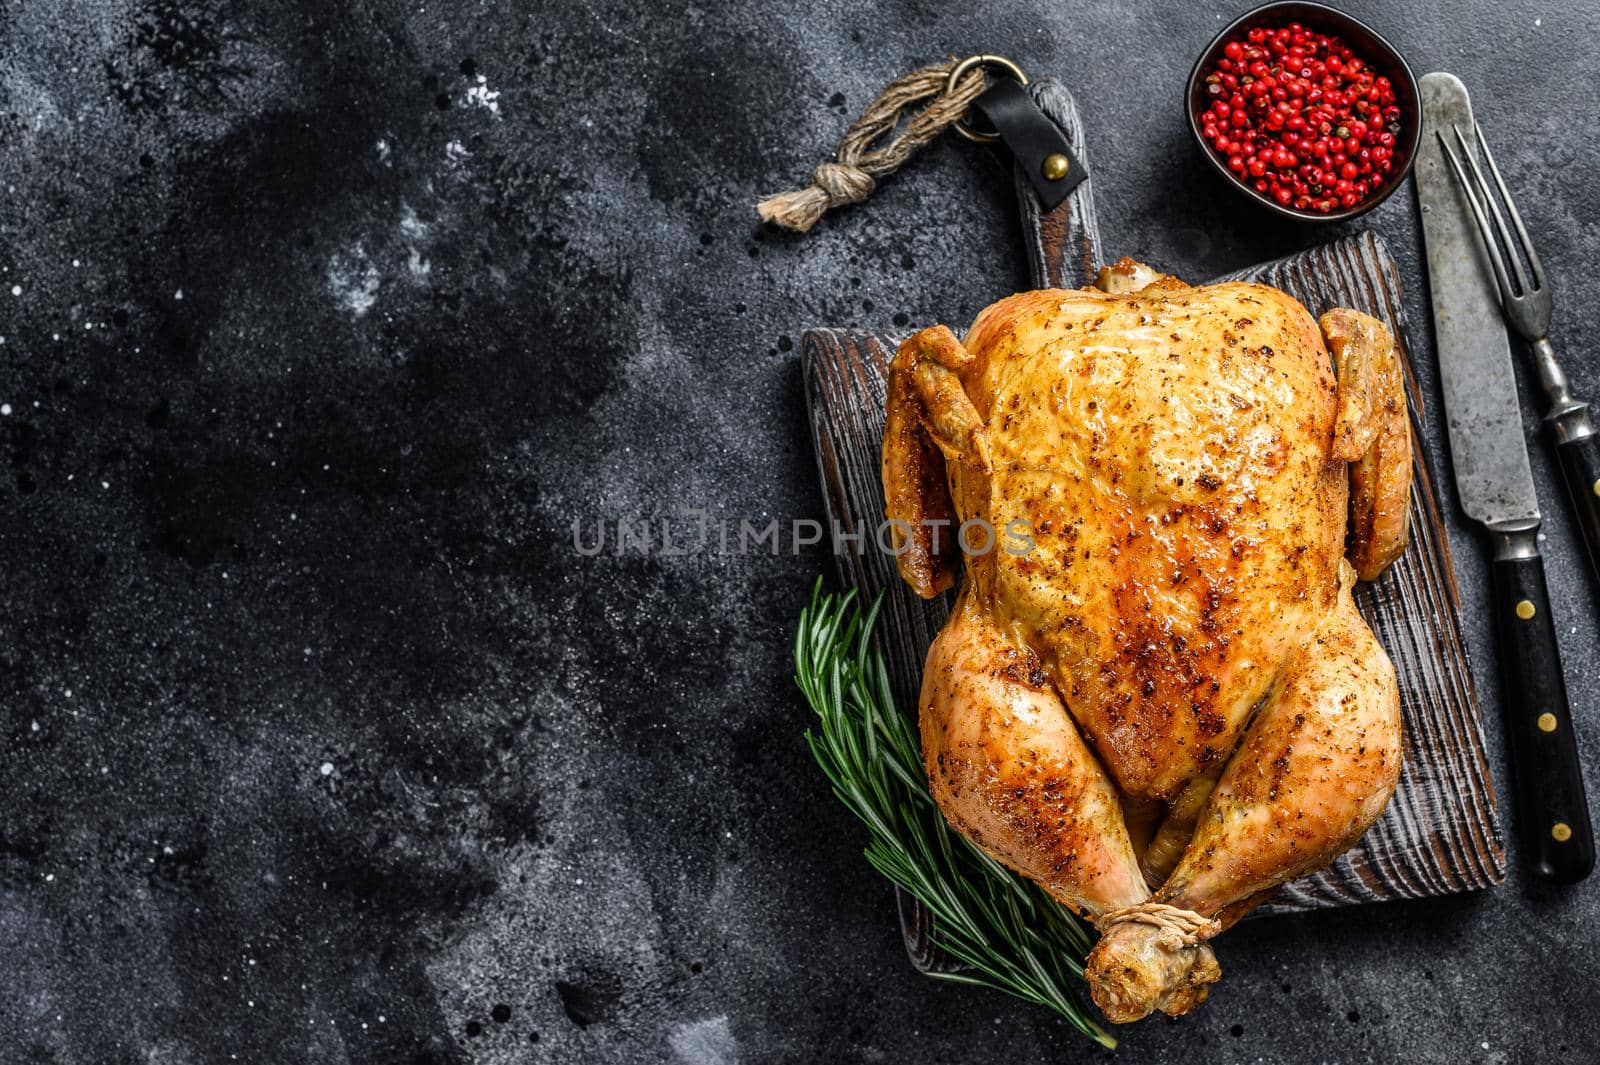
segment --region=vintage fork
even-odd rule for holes
[[[1441,131],[1437,135],[1451,167],[1465,194],[1480,238],[1490,261],[1505,318],[1531,345],[1535,370],[1547,404],[1544,421],[1551,427],[1562,478],[1581,529],[1592,576],[1600,584],[1600,438],[1589,415],[1589,404],[1575,398],[1548,336],[1553,302],[1547,278],[1519,213],[1491,153],[1480,126],[1474,122],[1475,139],[1510,216],[1517,240],[1513,236],[1468,142],[1459,127],[1452,127],[1461,151],[1460,157]],[[1521,259],[1526,258],[1529,270],[1525,271]]]

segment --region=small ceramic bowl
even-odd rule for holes
[[[1362,215],[1384,201],[1400,186],[1414,163],[1422,125],[1416,79],[1401,54],[1383,37],[1361,21],[1323,4],[1288,0],[1259,6],[1225,27],[1201,53],[1190,74],[1185,100],[1186,121],[1202,154],[1225,182],[1259,205],[1280,216],[1303,222],[1340,222]],[[1391,82],[1400,112],[1402,129],[1393,148],[1395,166],[1384,183],[1356,205],[1326,213],[1300,210],[1284,205],[1257,190],[1228,168],[1227,163],[1204,138],[1200,117],[1210,103],[1204,77],[1222,55],[1225,44],[1241,32],[1257,26],[1276,28],[1295,21],[1312,29],[1340,37],[1370,67]]]

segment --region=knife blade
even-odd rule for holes
[[[1459,499],[1466,514],[1486,526],[1494,538],[1492,610],[1502,676],[1503,702],[1517,794],[1518,826],[1526,859],[1536,875],[1560,883],[1586,878],[1594,865],[1594,845],[1581,769],[1537,535],[1540,517],[1509,344],[1492,278],[1487,269],[1461,191],[1450,174],[1437,133],[1473,129],[1470,99],[1462,82],[1448,73],[1430,73],[1419,80],[1422,127],[1415,174],[1425,245],[1446,424]]]
[[[1423,123],[1415,171],[1431,290],[1440,375],[1454,474],[1462,507],[1470,517],[1492,528],[1521,523],[1537,526],[1540,516],[1528,456],[1512,356],[1493,278],[1484,267],[1477,236],[1434,132],[1441,130],[1450,137],[1453,125],[1471,131],[1473,119],[1467,89],[1453,74],[1433,73],[1419,79]]]

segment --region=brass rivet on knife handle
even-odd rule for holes
[[[1597,479],[1592,486],[1592,491],[1596,496],[1600,496],[1600,479]]]
[[[1537,726],[1542,732],[1549,733],[1554,732],[1558,725],[1558,721],[1555,715],[1547,711],[1543,713],[1538,717],[1536,722]]]
[[[1550,834],[1555,841],[1563,843],[1569,841],[1573,834],[1570,825],[1564,822],[1557,822],[1552,826]]]
[[[1530,600],[1524,599],[1516,604],[1514,609],[1517,617],[1525,621],[1530,620],[1536,615],[1536,607]]]

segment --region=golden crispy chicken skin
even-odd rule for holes
[[[1286,881],[1328,863],[1361,835],[1393,793],[1401,758],[1398,693],[1391,665],[1349,597],[1355,578],[1372,579],[1405,547],[1412,449],[1402,367],[1384,326],[1354,311],[1333,310],[1319,322],[1284,292],[1247,282],[1190,287],[1128,259],[1102,272],[1100,290],[1023,292],[983,310],[963,342],[939,325],[902,343],[891,367],[882,472],[890,517],[901,531],[900,573],[919,594],[930,597],[954,583],[959,549],[945,524],[942,542],[929,534],[931,522],[984,520],[993,530],[1027,529],[1027,550],[988,549],[968,556],[957,608],[928,653],[919,718],[932,790],[948,820],[1000,861],[1038,882],[1065,905],[1107,927],[1087,971],[1094,999],[1114,1021],[1193,1009],[1220,972],[1206,940]]]

